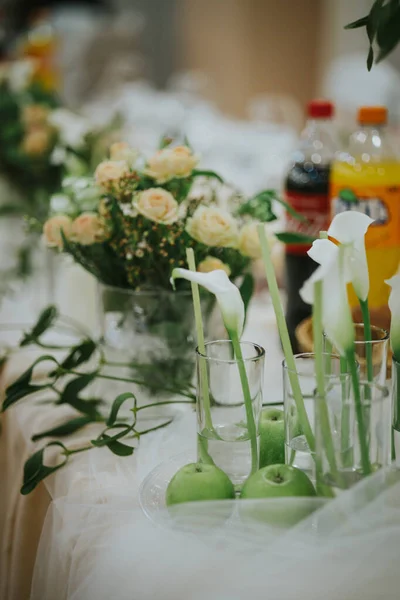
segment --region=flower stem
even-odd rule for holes
[[[366,352],[367,381],[371,383],[373,380],[373,371],[372,348],[372,335],[371,328],[370,315],[368,303],[368,298],[364,301],[359,299],[360,306],[364,325],[364,337]],[[370,392],[368,388],[368,396]]]
[[[280,296],[274,268],[271,258],[269,244],[265,232],[264,226],[261,224],[257,227],[259,235],[265,272],[274,309],[281,341],[287,365],[289,378],[299,418],[299,422],[312,454],[315,449],[315,440],[308,418],[304,403],[291,344]]]
[[[346,357],[352,381],[354,396],[355,408],[357,421],[359,442],[360,447],[361,461],[364,476],[371,474],[371,467],[369,457],[369,453],[364,422],[363,406],[362,405],[360,388],[355,352],[353,348],[346,352]]]
[[[312,322],[313,327],[314,350],[317,390],[318,414],[327,458],[332,476],[339,481],[339,475],[336,462],[335,451],[332,437],[330,427],[329,415],[327,407],[325,389],[324,361],[322,343],[323,343],[322,330],[322,298],[323,290],[321,281],[317,281],[314,285],[314,298]],[[317,477],[323,474],[318,472],[322,467],[318,461],[317,465]]]
[[[199,350],[202,355],[206,354],[203,325],[202,320],[201,306],[199,288],[198,284],[192,281],[191,283],[194,311],[198,346]],[[201,382],[206,428],[213,432],[213,427],[211,415],[211,410],[207,371],[207,364],[205,360],[201,358],[199,362],[199,375]],[[196,267],[193,249],[191,248],[186,248],[186,254],[189,270],[196,273]]]
[[[257,437],[257,433],[249,384],[239,339],[237,332],[233,330],[227,330],[231,341],[238,364],[239,373],[243,392],[247,423],[251,446],[251,473],[257,472],[258,466],[258,458]]]

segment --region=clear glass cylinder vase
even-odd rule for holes
[[[390,396],[387,388],[367,381],[359,381],[359,399],[357,400],[352,386],[344,388],[338,383],[330,386],[324,397],[315,396],[315,448],[317,471],[317,484],[330,487],[337,492],[351,487],[367,476],[390,463],[391,445],[391,413]]]
[[[237,358],[231,340],[219,340],[206,343],[204,355],[197,348],[197,403],[198,461],[214,464],[223,470],[230,478],[238,491],[250,473],[258,470],[259,456],[259,424],[261,412],[265,352],[263,348],[250,342],[241,342],[240,346],[243,358]],[[246,398],[246,388],[247,384],[249,394]]]
[[[99,307],[102,339],[109,371],[134,379],[138,382],[141,394],[162,399],[182,391],[194,394],[195,356],[195,324],[191,291],[169,291],[161,289],[136,291],[99,284]],[[205,329],[207,330],[209,307],[206,302],[203,310]]]
[[[400,364],[393,355],[392,362],[392,459],[396,460],[396,464],[400,466]]]

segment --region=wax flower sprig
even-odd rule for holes
[[[221,310],[222,315],[225,327],[230,338],[238,366],[243,393],[248,429],[251,446],[251,473],[255,472],[258,467],[257,433],[249,384],[241,347],[240,340],[243,330],[245,314],[245,307],[239,289],[232,283],[227,275],[224,271],[218,270],[212,271],[208,273],[198,273],[182,268],[177,268],[172,271],[171,282],[173,286],[175,279],[182,278],[202,286],[210,292],[214,294]]]

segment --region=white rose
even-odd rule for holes
[[[102,161],[97,167],[95,173],[95,181],[104,191],[111,191],[114,189],[119,190],[119,183],[121,179],[129,174],[129,167],[125,160],[117,161],[110,161]]]
[[[106,237],[103,221],[101,219],[96,213],[86,212],[77,217],[72,223],[71,238],[73,241],[83,245],[89,245],[103,241]]]
[[[197,270],[202,273],[208,273],[215,270],[224,270],[229,277],[231,273],[230,267],[219,259],[215,257],[211,256],[207,256],[204,260],[199,263]]]
[[[134,149],[130,147],[128,143],[124,142],[116,142],[111,145],[110,150],[110,159],[113,161],[122,161],[122,160],[126,161],[128,165],[133,166],[138,156],[138,152]]]
[[[66,239],[70,239],[72,226],[72,220],[68,216],[64,215],[57,215],[52,217],[45,222],[43,228],[43,235],[46,243],[48,247],[56,247],[63,248],[63,242],[61,232],[62,231]]]
[[[238,248],[242,255],[249,257],[253,259],[257,259],[261,257],[261,248],[257,228],[258,223],[248,223],[242,227],[239,233],[238,244]]]
[[[205,245],[217,247],[237,247],[238,228],[235,219],[227,212],[215,207],[206,207],[200,206],[195,212],[192,218],[188,219],[186,230],[192,238]]]
[[[174,148],[167,148],[160,150],[149,160],[147,169],[145,170],[146,174],[155,179],[159,183],[163,183],[173,178],[182,178],[190,176],[192,172],[199,160],[198,156],[193,155],[191,149],[186,146],[179,146]]]
[[[137,194],[133,205],[137,212],[149,219],[155,222],[167,225],[172,224],[178,220],[178,211],[179,205],[171,193],[161,188],[151,188]]]

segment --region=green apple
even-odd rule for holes
[[[244,484],[241,494],[241,498],[271,498],[293,496],[315,496],[316,493],[313,485],[305,473],[293,466],[282,464],[266,466],[250,476]]]
[[[262,410],[259,427],[260,437],[260,447],[259,464],[260,468],[270,465],[285,463],[285,435],[284,412],[277,408],[272,407]]]
[[[228,476],[220,469],[214,465],[199,463],[191,463],[183,467],[174,475],[169,484],[166,493],[166,502],[167,506],[182,503],[194,501],[229,499],[233,499],[235,496],[234,486]]]

